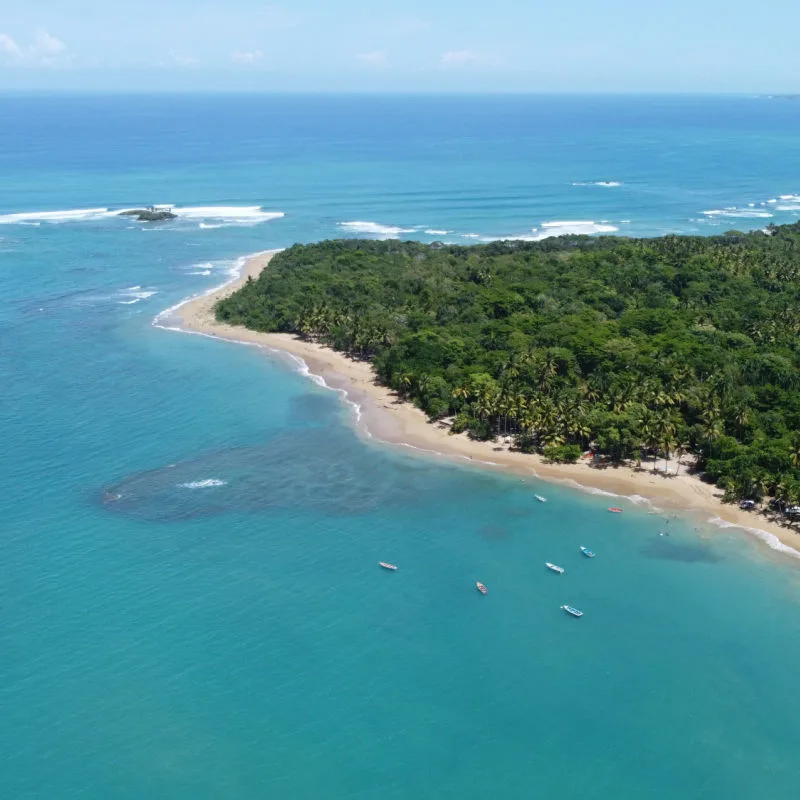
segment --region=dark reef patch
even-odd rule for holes
[[[721,561],[720,557],[703,544],[695,544],[679,543],[670,538],[662,537],[648,543],[642,550],[642,554],[647,558],[676,561],[687,563],[715,563]]]
[[[354,515],[366,513],[380,507],[406,504],[410,495],[420,503],[436,500],[440,466],[419,460],[389,458],[376,449],[366,449],[349,430],[325,427],[303,429],[281,434],[261,445],[228,448],[210,452],[173,464],[131,475],[100,490],[98,500],[108,511],[146,520],[168,522],[235,512],[251,512],[291,508],[315,510],[330,515]]]

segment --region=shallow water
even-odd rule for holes
[[[184,296],[222,283],[241,254],[342,232],[339,222],[361,221],[501,236],[555,220],[607,220],[644,231],[726,228],[717,216],[690,223],[700,212],[797,192],[796,106],[746,100],[546,100],[367,100],[298,98],[82,99],[3,98],[0,152],[5,187],[0,214],[167,203],[218,209],[152,229],[100,214],[58,222],[28,219],[0,224],[0,424],[4,441],[0,602],[1,785],[5,797],[317,798],[384,797],[742,798],[796,796],[800,723],[794,668],[800,654],[797,565],[733,530],[715,532],[626,503],[624,515],[608,515],[609,498],[420,457],[360,439],[339,396],[318,387],[263,351],[153,328],[152,317]],[[251,212],[229,210],[258,204],[287,216],[253,221]],[[619,180],[621,187],[571,186],[586,180]],[[559,611],[565,602],[586,612],[579,621]],[[546,571],[545,559],[563,565],[564,576]],[[396,574],[378,569],[379,559],[399,564]],[[490,587],[486,598],[474,591],[476,579]]]

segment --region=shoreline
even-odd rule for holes
[[[278,250],[258,253],[240,260],[241,268],[237,277],[198,296],[191,297],[157,315],[153,323],[159,327],[270,349],[291,359],[307,377],[341,393],[354,410],[356,427],[360,433],[385,444],[406,447],[460,463],[471,463],[481,468],[496,467],[515,474],[567,485],[593,493],[604,493],[637,502],[644,501],[661,510],[688,513],[701,522],[723,528],[738,527],[761,539],[773,550],[800,559],[800,536],[793,531],[761,516],[721,502],[722,491],[686,473],[667,476],[644,469],[638,471],[628,466],[593,467],[583,462],[572,464],[549,464],[539,455],[514,452],[501,442],[473,442],[465,434],[451,435],[444,424],[430,422],[424,413],[410,403],[400,400],[393,391],[376,383],[369,363],[352,359],[328,347],[284,333],[263,333],[215,321],[213,309],[217,301],[235,291],[250,277],[256,279]]]

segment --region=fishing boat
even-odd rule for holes
[[[479,592],[484,595],[485,595],[489,592],[488,591],[485,585],[480,582],[476,582],[476,587]]]
[[[547,499],[544,497],[540,495],[536,494],[537,495],[534,495],[536,500],[542,503],[546,503]]]
[[[386,562],[379,562],[379,566],[384,569],[392,571],[396,571],[397,570],[397,566],[393,564]]]
[[[608,511],[612,513],[622,513],[623,509],[618,507],[610,507],[609,506]]]
[[[557,573],[562,574],[564,573],[564,568],[550,562],[546,562],[546,567],[551,570]]]
[[[567,605],[562,605],[561,608],[563,610],[567,613],[575,617],[579,617],[583,616],[583,612],[571,606]]]
[[[596,554],[595,553],[584,546],[580,546],[580,549],[583,554],[589,558],[594,558]]]

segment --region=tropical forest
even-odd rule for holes
[[[747,233],[732,231],[720,236],[670,236],[646,239],[570,236],[534,241],[499,241],[470,246],[407,241],[339,240],[294,246],[279,253],[259,277],[216,305],[217,319],[261,331],[292,332],[372,363],[377,379],[420,408],[433,420],[448,419],[452,431],[480,439],[510,436],[518,450],[540,453],[552,461],[574,461],[589,449],[607,462],[660,463],[665,472],[684,463],[723,489],[727,500],[770,500],[774,508],[792,511],[800,496],[800,223]]]

